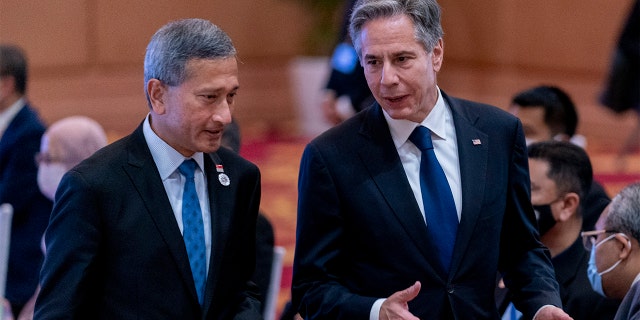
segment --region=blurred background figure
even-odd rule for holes
[[[601,294],[616,299],[623,299],[614,320],[640,320],[640,214],[640,183],[636,182],[622,189],[602,214],[596,225],[596,230],[583,233],[584,243],[591,253],[588,272],[589,277],[592,287]]]
[[[636,120],[636,124],[627,138],[619,149],[617,157],[618,166],[618,170],[624,170],[626,166],[626,156],[634,152],[637,152],[640,148],[640,1],[636,0],[631,6],[631,10],[623,27],[613,56],[608,79],[606,83],[604,91],[599,100],[603,105],[616,113],[625,113],[629,110],[633,110],[632,113]]]
[[[527,89],[516,94],[512,99],[509,111],[521,120],[528,145],[534,142],[549,140],[569,141],[583,148],[586,148],[586,137],[576,134],[579,118],[574,103],[567,93],[557,87],[544,85]]]
[[[107,144],[107,138],[105,132],[98,122],[90,118],[83,116],[73,116],[59,120],[51,125],[42,137],[40,152],[36,155],[36,160],[38,164],[38,185],[43,194],[53,201],[56,189],[63,175],[80,162],[93,154],[93,153]]]
[[[83,116],[71,116],[57,121],[47,129],[42,137],[40,149],[36,156],[36,161],[38,165],[38,172],[37,179],[40,190],[46,197],[53,201],[57,187],[65,173],[79,163],[107,144],[107,137],[101,125],[93,119]],[[35,292],[17,316],[16,320],[28,320],[33,319],[35,302],[39,289],[39,285]],[[41,250],[45,253],[44,243]]]
[[[514,95],[508,110],[522,121],[527,146],[535,142],[551,140],[567,141],[584,148],[586,147],[586,138],[576,133],[579,119],[575,105],[569,95],[559,87],[543,85],[524,90]],[[603,187],[599,182],[593,181],[588,193],[582,198],[583,208],[583,230],[591,230],[599,216],[610,200]]]
[[[348,28],[349,18],[356,0],[349,0],[345,2],[338,43],[335,48],[331,58],[331,71],[325,89],[322,105],[323,112],[327,121],[335,125],[345,120],[345,116],[361,110],[367,107],[373,103],[374,99],[367,84],[363,69],[360,63],[348,33]],[[343,110],[340,106],[341,97],[347,97],[351,110]]]
[[[40,139],[46,128],[35,109],[29,104],[26,97],[28,77],[28,65],[26,56],[22,49],[14,45],[0,44],[0,204],[5,203],[12,204],[14,211],[12,222],[5,296],[9,300],[13,314],[18,314],[37,287],[39,272],[43,259],[40,247],[40,240],[47,225],[53,203],[39,192],[37,181],[37,169],[33,159],[40,146]]]

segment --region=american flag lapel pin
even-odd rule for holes
[[[474,146],[479,145],[481,145],[481,140],[479,139],[472,139],[472,142]]]

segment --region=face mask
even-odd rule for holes
[[[602,281],[602,275],[610,272],[616,268],[622,261],[621,259],[616,262],[609,268],[601,272],[598,272],[595,259],[596,255],[595,254],[597,247],[609,240],[615,238],[615,233],[603,240],[591,249],[590,254],[590,259],[588,265],[587,273],[589,281],[593,290],[605,298],[606,296],[603,290]]]
[[[554,218],[549,204],[545,205],[534,205],[533,208],[536,213],[536,217],[537,219],[539,232],[541,236],[545,234],[552,228],[555,226],[556,222],[555,218]]]
[[[529,138],[525,138],[525,143],[528,147],[529,146],[533,143],[537,141]]]
[[[54,199],[56,190],[63,176],[67,170],[66,166],[60,163],[41,163],[38,169],[38,174],[37,179],[40,190],[48,199],[52,200]]]

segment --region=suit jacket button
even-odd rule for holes
[[[455,286],[450,285],[452,286],[448,286],[447,288],[447,292],[450,294],[453,294],[455,290],[454,287]]]

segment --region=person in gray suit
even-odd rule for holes
[[[41,290],[36,301],[35,319],[223,319],[246,320],[262,319],[257,287],[250,281],[255,267],[256,223],[260,199],[260,173],[257,166],[239,156],[236,152],[220,146],[224,126],[231,122],[231,112],[239,86],[236,51],[228,35],[208,20],[186,19],[168,23],[157,31],[148,45],[144,62],[145,90],[150,112],[133,133],[103,148],[64,175],[57,190],[51,219],[45,237],[47,253],[41,274]]]

